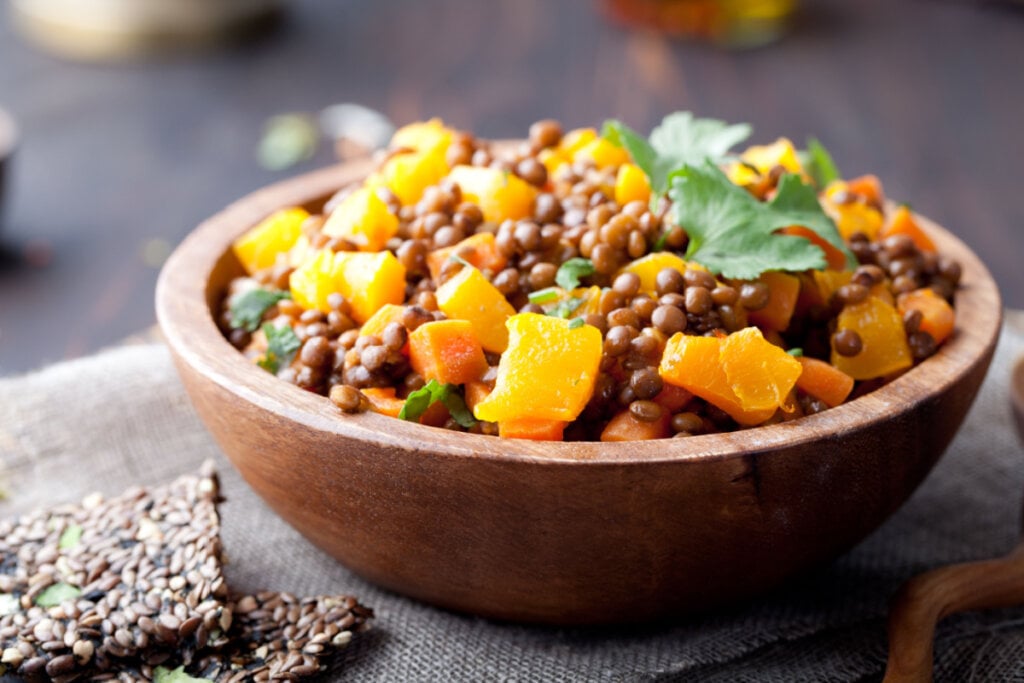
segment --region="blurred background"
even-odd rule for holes
[[[10,111],[20,131],[16,151],[0,179],[0,319],[0,376],[92,352],[153,326],[153,291],[158,271],[169,252],[193,227],[232,201],[270,182],[335,161],[332,144],[315,145],[316,118],[272,119],[284,113],[316,116],[328,105],[354,102],[378,111],[397,124],[434,116],[488,138],[524,136],[531,121],[552,116],[568,127],[595,126],[613,116],[645,132],[675,109],[755,125],[753,141],[768,142],[783,134],[800,144],[813,135],[828,147],[844,175],[879,174],[889,195],[950,228],[975,249],[997,277],[1007,306],[1024,307],[1024,208],[1019,191],[1024,149],[1024,14],[1016,4],[975,1],[790,0],[488,0],[335,0],[9,0],[0,13],[0,107]],[[720,12],[742,5],[753,14],[745,19]],[[0,119],[0,156],[7,127]]]

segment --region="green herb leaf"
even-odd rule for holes
[[[580,285],[580,279],[591,275],[595,273],[595,268],[591,259],[580,257],[574,257],[564,262],[557,270],[555,280],[558,286],[566,290],[570,290],[574,289]]]
[[[287,291],[272,291],[261,289],[253,289],[232,298],[229,309],[230,317],[230,324],[233,329],[244,329],[250,332],[254,332],[258,329],[264,314],[271,306],[284,299],[291,299],[291,294]]]
[[[302,344],[290,326],[284,325],[277,327],[270,323],[265,323],[262,329],[267,338],[268,346],[265,356],[257,364],[271,373],[276,374],[282,365],[289,365]]]
[[[673,174],[669,194],[673,202],[673,218],[678,225],[684,226],[689,236],[686,258],[700,263],[713,272],[729,278],[754,279],[767,270],[799,271],[824,268],[827,264],[823,250],[803,237],[775,233],[781,228],[797,225],[810,229],[844,253],[851,267],[855,261],[832,221],[822,210],[814,189],[794,173],[781,177],[775,197],[768,203],[760,202],[742,188],[735,185],[712,163],[706,162],[701,166],[688,166]]]
[[[549,287],[543,289],[537,290],[528,294],[528,300],[530,303],[539,304],[548,303],[557,300],[560,295],[560,291],[555,287]]]
[[[62,533],[59,540],[58,545],[59,550],[68,550],[77,546],[80,541],[83,532],[83,528],[79,525],[73,524],[66,527]]]
[[[568,326],[570,330],[575,329],[582,327],[585,323],[584,319],[580,317],[571,319]]]
[[[806,158],[804,164],[805,169],[814,181],[818,188],[825,188],[828,184],[841,177],[832,157],[825,147],[816,138],[810,138],[807,145]]]
[[[461,256],[455,253],[452,253],[447,260],[451,262],[459,263],[461,265],[465,267],[473,267],[471,263]]]
[[[184,665],[172,670],[159,666],[154,671],[154,683],[214,683],[211,679],[193,677],[185,672]]]
[[[81,595],[81,589],[68,583],[60,582],[51,585],[35,596],[35,604],[45,608],[57,606],[66,600],[74,599]]]
[[[424,387],[409,394],[398,416],[402,420],[417,421],[427,410],[430,406],[437,402],[442,402],[456,422],[464,427],[470,427],[477,422],[467,407],[462,396],[458,393],[457,386],[449,383],[441,384],[432,378]]]
[[[15,614],[21,611],[20,601],[18,597],[12,594],[0,593],[0,616],[6,616]]]
[[[582,298],[574,297],[570,297],[558,302],[556,305],[546,312],[546,315],[566,319],[576,311],[584,301]]]
[[[312,117],[302,114],[284,114],[269,118],[264,127],[263,136],[260,141],[258,151],[258,160],[263,167],[272,170],[283,170],[311,158],[315,153],[320,141],[320,134],[318,126]]]
[[[793,347],[795,348],[788,349],[787,352],[790,355],[794,357],[800,357],[804,355],[802,348],[798,347]]]
[[[739,124],[731,125],[715,119],[695,118],[691,112],[682,111],[667,115],[658,127],[652,132],[648,141],[624,124],[615,120],[606,121],[602,130],[606,139],[625,148],[639,167],[646,173],[652,189],[652,199],[663,194],[668,190],[670,173],[686,165],[696,165],[708,160],[715,162],[721,161],[732,147],[749,137],[752,131],[750,124]]]

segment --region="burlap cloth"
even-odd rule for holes
[[[357,681],[878,681],[884,668],[887,601],[904,579],[939,564],[1001,555],[1017,542],[1024,484],[1023,450],[1013,433],[1008,405],[1008,377],[1012,361],[1024,352],[1024,313],[1010,313],[992,368],[971,413],[953,445],[911,500],[877,532],[830,566],[745,605],[672,623],[638,628],[560,629],[501,624],[442,611],[379,589],[330,560],[280,520],[248,489],[197,420],[162,345],[130,346],[54,366],[23,377],[0,380],[0,456],[6,500],[0,503],[0,515],[13,514],[37,505],[74,500],[94,490],[115,494],[129,485],[164,482],[212,457],[218,462],[228,500],[222,509],[230,582],[242,589],[270,588],[304,594],[351,592],[377,611],[375,629],[352,644],[339,679]],[[937,679],[941,681],[1024,681],[1024,607],[954,616],[941,624],[937,638]]]

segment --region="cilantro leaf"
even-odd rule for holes
[[[261,289],[253,289],[232,298],[229,309],[230,317],[230,324],[233,329],[241,328],[253,333],[258,329],[264,314],[270,307],[282,300],[291,298],[290,292],[284,291],[272,291]]]
[[[713,272],[729,278],[754,279],[764,272],[773,270],[794,271],[825,268],[827,264],[824,251],[805,238],[793,235],[776,234],[777,230],[794,225],[806,227],[845,254],[850,265],[855,262],[832,221],[822,210],[814,190],[795,174],[786,174],[781,178],[776,195],[770,202],[763,203],[733,183],[712,163],[706,162],[701,166],[687,166],[672,175],[669,195],[673,202],[672,218],[687,231],[690,240],[685,258],[699,262]]]
[[[529,293],[527,297],[529,302],[534,304],[538,304],[548,303],[557,300],[560,294],[559,290],[554,287],[549,287],[538,290]]]
[[[795,347],[787,350],[787,354],[793,357],[801,357],[804,355],[802,347]]]
[[[80,588],[64,582],[59,582],[51,585],[36,595],[35,600],[36,605],[44,608],[53,607],[59,605],[66,600],[72,600],[80,596],[82,592]]]
[[[154,674],[153,683],[213,683],[210,679],[204,678],[196,678],[189,675],[185,670],[184,666],[180,666],[172,670],[162,666],[154,668]]]
[[[439,402],[443,403],[455,421],[462,426],[467,428],[472,426],[477,422],[454,385],[449,383],[441,384],[432,378],[424,387],[410,393],[398,415],[400,419],[411,421],[417,421],[427,410],[433,404]]]
[[[546,312],[546,315],[566,319],[576,311],[584,301],[584,298],[573,297],[569,297],[558,302],[556,305]]]
[[[65,528],[60,537],[58,543],[59,550],[68,550],[73,548],[78,545],[83,533],[83,527],[76,524],[71,524]]]
[[[571,319],[568,324],[569,329],[576,329],[583,326],[585,323],[584,319],[580,317]]]
[[[830,183],[840,178],[841,176],[830,154],[824,146],[816,138],[809,138],[807,145],[807,150],[803,154],[802,165],[814,181],[817,188],[824,188]]]
[[[575,257],[567,260],[557,269],[555,280],[557,285],[566,290],[572,290],[580,285],[580,279],[591,275],[596,272],[593,263],[590,259],[581,257]]]
[[[292,328],[287,325],[276,327],[270,323],[265,323],[262,328],[268,343],[267,351],[263,359],[258,361],[258,365],[271,373],[276,374],[282,365],[289,365],[302,344]]]
[[[648,141],[624,124],[615,120],[605,122],[602,133],[609,141],[624,147],[649,179],[654,198],[663,194],[669,189],[669,175],[684,166],[701,164],[706,160],[721,161],[732,147],[749,137],[752,131],[750,124],[729,124],[715,119],[695,118],[691,112],[683,111],[668,115],[652,132]]]

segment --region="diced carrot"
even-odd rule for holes
[[[922,318],[919,329],[931,335],[937,343],[941,343],[951,335],[955,325],[955,312],[948,302],[929,288],[923,288],[902,294],[898,297],[897,307],[901,315],[905,315],[908,311],[915,310],[921,312]]]
[[[471,412],[477,403],[481,401],[489,395],[491,390],[489,385],[480,381],[470,381],[465,384],[465,403]]]
[[[601,433],[600,440],[606,442],[631,441],[666,438],[671,434],[670,422],[672,416],[667,410],[663,410],[661,415],[656,421],[646,422],[638,419],[628,410],[623,410],[611,419]]]
[[[563,432],[567,423],[563,421],[527,418],[518,418],[499,422],[499,438],[511,438],[541,441],[563,441]]]
[[[902,206],[897,209],[889,223],[884,225],[879,234],[880,238],[901,234],[908,236],[921,251],[937,252],[936,245],[917,223],[908,207]]]
[[[749,321],[754,324],[769,330],[783,331],[788,327],[797,303],[800,289],[800,281],[796,276],[776,271],[770,271],[762,274],[759,280],[769,288],[769,300],[767,306],[755,311],[748,311]]]
[[[681,410],[693,399],[694,395],[689,391],[681,387],[671,384],[665,383],[662,389],[652,400],[669,413],[675,413]]]
[[[824,402],[830,407],[834,407],[843,403],[854,388],[854,379],[834,366],[824,361],[806,356],[802,356],[796,359],[802,364],[802,371],[796,382],[797,388],[814,397]]]
[[[479,379],[488,367],[481,345],[469,321],[459,320],[443,320],[422,324],[409,335],[409,346],[410,362],[414,370],[427,380],[434,379],[441,383],[463,384],[467,382]]]
[[[404,399],[396,398],[395,394],[396,392],[394,387],[374,387],[362,389],[362,393],[370,400],[371,409],[375,412],[397,418],[405,402]]]
[[[844,253],[812,230],[802,226],[790,226],[779,230],[781,234],[791,235],[805,238],[822,250],[825,256],[827,265],[829,269],[840,271],[844,270],[847,265],[847,259]]]
[[[450,416],[450,412],[442,402],[436,402],[431,404],[419,418],[419,423],[427,426],[442,427]]]
[[[846,181],[846,188],[848,192],[859,195],[865,198],[869,203],[880,207],[884,205],[884,194],[881,182],[876,175],[868,174]]]
[[[458,256],[477,268],[481,270],[489,270],[493,273],[497,273],[507,266],[507,257],[496,249],[495,234],[488,232],[482,232],[470,236],[452,246],[434,250],[427,255],[427,264],[432,279],[438,281],[446,262],[454,256]]]

